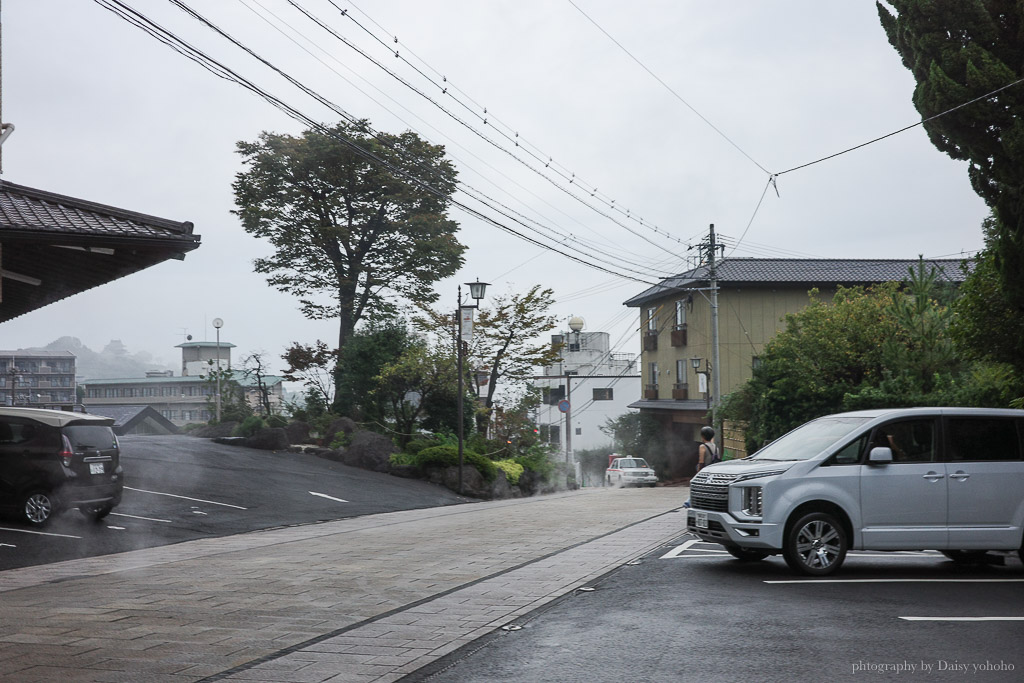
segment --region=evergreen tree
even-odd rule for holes
[[[1019,312],[1024,311],[1024,105],[1024,61],[1024,4],[1015,0],[888,0],[876,3],[882,25],[889,40],[917,81],[912,102],[925,120],[924,127],[934,145],[952,158],[969,161],[969,175],[973,188],[993,210],[997,220],[992,253],[1008,303]],[[931,118],[969,102],[973,103],[935,118]],[[976,102],[971,101],[998,90],[996,94]]]

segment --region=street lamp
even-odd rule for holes
[[[458,494],[463,494],[464,427],[464,380],[463,373],[464,345],[468,343],[472,337],[473,310],[478,307],[478,303],[464,306],[462,300],[461,284],[458,288],[458,304],[456,312],[456,324],[457,369],[458,379],[457,412],[458,463],[459,467],[458,480]],[[483,283],[478,280],[472,283],[464,283],[469,286],[471,298],[478,302],[484,298],[486,288],[489,283]]]
[[[691,364],[696,374],[705,376],[705,391],[707,403],[707,409],[710,414],[711,406],[711,384],[712,366],[710,361],[705,361],[705,370],[700,370],[700,364],[702,359],[699,357],[693,357],[691,360]]]
[[[220,354],[220,343],[219,339],[220,333],[220,329],[223,325],[223,320],[219,318],[214,318],[212,323],[216,330],[216,420],[219,425],[221,418],[221,397]]]

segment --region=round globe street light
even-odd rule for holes
[[[221,380],[220,373],[220,346],[219,337],[220,329],[223,325],[223,320],[219,317],[213,319],[212,323],[216,330],[216,420],[219,425],[221,418],[221,388],[220,384]]]
[[[472,339],[472,310],[478,307],[478,303],[464,305],[462,301],[461,284],[458,288],[458,306],[456,312],[456,339],[458,384],[457,401],[457,416],[458,462],[459,467],[458,478],[458,494],[463,495],[464,428],[464,383],[463,370],[464,346]],[[484,298],[486,289],[489,283],[483,283],[478,280],[472,283],[464,283],[470,287],[470,296],[477,302]]]

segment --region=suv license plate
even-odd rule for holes
[[[90,470],[90,474],[104,474],[104,468],[103,463],[89,463]]]
[[[708,528],[708,519],[707,512],[701,511],[694,511],[695,519],[695,524],[697,528],[706,529]]]

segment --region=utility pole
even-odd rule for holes
[[[711,335],[711,366],[709,391],[711,410],[713,417],[721,401],[721,381],[722,369],[720,361],[719,340],[719,324],[718,285],[716,255],[724,252],[724,245],[717,243],[714,224],[710,224],[708,239],[696,245],[700,257],[707,260],[708,268],[708,277],[710,293]]]
[[[715,233],[714,224],[710,224],[709,233],[709,281],[711,292],[712,353],[712,362],[714,367],[713,380],[713,416],[716,412],[721,401],[721,382],[722,368],[720,362],[719,337],[719,314],[717,278],[715,256],[717,245],[715,239]]]

